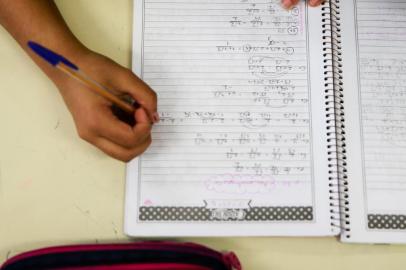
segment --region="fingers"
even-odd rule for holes
[[[133,148],[142,143],[143,143],[150,134],[152,125],[147,116],[146,115],[145,111],[141,108],[136,111],[135,116],[137,123],[134,127],[130,126],[116,118],[111,111],[110,108],[107,107],[97,115],[96,121],[98,122],[91,126],[92,132],[113,142],[116,144],[126,148]],[[137,115],[143,114],[143,117],[137,116]]]
[[[110,156],[114,158],[122,161],[127,162],[131,160],[135,157],[141,155],[148,147],[151,143],[151,138],[149,135],[148,138],[141,144],[131,149],[125,148],[110,141],[104,138],[100,137],[95,140],[93,144],[100,149],[105,153]]]
[[[141,154],[142,154],[151,143],[150,127],[146,124],[141,127],[137,127],[137,133],[129,126],[117,120],[116,121],[108,124],[103,124],[95,127],[91,126],[78,128],[79,136],[83,139],[97,147],[107,154],[122,161],[128,161]],[[129,128],[121,127],[120,123],[121,123]]]
[[[309,0],[309,5],[314,7],[318,6],[322,4],[324,0]]]
[[[138,104],[142,106],[146,111],[149,118],[153,123],[159,122],[159,116],[157,112],[157,96],[155,92],[145,83],[133,73],[127,69],[123,69],[117,75],[117,79],[116,83],[118,84],[119,89],[128,93],[136,100]]]
[[[144,109],[142,108],[137,109],[134,116],[136,120],[136,126],[132,127],[121,121],[113,115],[108,105],[99,105],[96,109],[89,111],[87,115],[81,117],[76,121],[78,133],[81,138],[94,145],[110,156],[123,161],[128,161],[144,152],[151,142],[151,132],[152,124]]]
[[[299,3],[299,0],[282,0],[282,6],[283,4],[284,8],[289,9],[293,7]]]
[[[283,4],[284,8],[289,9],[293,7],[298,4],[300,0],[282,0],[282,6]],[[310,6],[314,7],[318,6],[323,3],[324,0],[310,0],[308,1]]]

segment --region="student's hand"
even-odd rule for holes
[[[300,0],[282,0],[282,4],[285,8],[289,9],[298,4]],[[321,5],[324,0],[308,0],[309,5],[315,7]]]
[[[16,1],[0,0],[0,25],[4,26],[20,45],[55,84],[59,89],[74,119],[79,136],[94,145],[109,155],[123,161],[127,161],[144,152],[151,142],[150,134],[152,123],[158,121],[156,94],[141,80],[134,75],[131,71],[119,65],[107,58],[91,51],[78,40],[69,29],[58,9],[54,1],[43,1],[21,0]],[[128,94],[142,106],[133,114],[137,125],[133,127],[117,119],[110,109],[110,103],[87,89],[80,83],[52,67],[30,50],[26,43],[30,40],[37,42],[64,56],[76,64],[86,73],[98,82],[116,91]]]
[[[53,80],[59,89],[73,117],[76,127],[78,133],[81,138],[94,145],[107,154],[117,159],[124,161],[128,161],[144,152],[151,142],[151,133],[152,123],[158,121],[157,108],[157,98],[155,92],[140,79],[129,70],[121,66],[109,59],[105,57],[92,52],[88,52],[76,64],[93,79],[105,86],[121,93],[131,95],[141,106],[134,115],[137,124],[133,127],[119,120],[112,112],[110,107],[111,103],[105,99],[88,90],[80,83],[62,73]]]

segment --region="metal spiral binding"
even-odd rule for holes
[[[339,228],[344,237],[350,238],[349,204],[348,185],[348,181],[346,165],[345,122],[342,75],[342,57],[341,34],[340,0],[330,0],[323,3],[322,10],[323,46],[324,69],[325,93],[327,141],[329,180],[330,217],[332,229]]]

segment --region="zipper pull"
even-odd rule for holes
[[[223,259],[226,264],[230,267],[230,270],[242,270],[242,267],[240,262],[238,258],[234,252],[225,252],[227,253],[223,253]]]

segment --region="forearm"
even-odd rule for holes
[[[40,59],[29,50],[27,43],[30,40],[37,42],[67,57],[73,61],[79,61],[81,57],[85,54],[87,50],[77,39],[69,29],[58,10],[53,0],[0,0],[0,23],[15,39],[28,54],[54,82],[63,77],[41,59]]]

